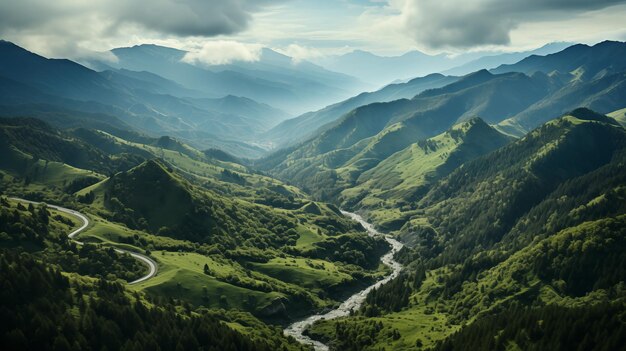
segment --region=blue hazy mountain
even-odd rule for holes
[[[328,71],[307,61],[296,62],[289,57],[268,49],[262,49],[258,62],[235,62],[223,65],[205,65],[189,63],[183,60],[187,52],[182,50],[149,44],[114,49],[110,51],[117,57],[117,62],[89,62],[91,66],[98,70],[117,69],[125,69],[133,71],[147,71],[176,82],[187,88],[200,91],[208,97],[223,97],[227,95],[243,96],[281,109],[293,113],[301,113],[309,110],[316,109],[351,96],[362,90],[366,86],[353,77]]]
[[[623,58],[626,53],[626,45],[624,42],[612,41],[605,41],[592,46],[581,44],[573,45],[562,51],[548,55],[532,55],[512,65],[503,65],[492,70],[494,73],[513,72],[533,73],[539,71],[547,74],[556,73],[567,75],[572,75],[572,78],[583,80],[590,80],[626,70],[626,62]]]
[[[381,56],[366,51],[356,50],[346,54],[321,58],[315,61],[317,63],[328,69],[357,77],[363,80],[380,86],[397,81],[407,81],[413,78],[439,72],[445,75],[461,76],[482,69],[490,69],[506,63],[514,63],[532,54],[544,55],[559,51],[572,44],[566,43],[551,43],[535,50],[513,53],[497,53],[485,51],[469,52],[458,54],[446,54],[430,55],[416,50],[397,56]]]
[[[487,55],[471,61],[457,67],[442,72],[443,74],[452,75],[463,75],[483,69],[491,69],[506,64],[513,64],[531,55],[546,55],[558,52],[574,44],[573,43],[561,42],[557,42],[547,44],[535,50],[518,52],[506,53],[495,55]]]
[[[187,88],[178,83],[144,70],[138,72],[122,69],[97,72],[70,60],[49,59],[35,54],[9,42],[1,41],[0,49],[0,104],[8,106],[7,111],[32,111],[42,117],[49,113],[55,114],[58,124],[76,125],[81,115],[85,115],[87,127],[104,127],[92,118],[94,114],[107,115],[103,120],[115,121],[109,126],[123,129],[129,126],[137,131],[157,136],[167,134],[176,136],[200,148],[221,147],[237,155],[256,155],[263,150],[248,144],[256,133],[263,132],[289,116],[283,111],[247,98],[235,96],[211,97],[201,91]]]
[[[415,78],[405,83],[390,84],[379,90],[372,92],[365,92],[346,100],[326,107],[320,110],[306,113],[298,117],[286,120],[279,124],[262,135],[263,140],[270,142],[276,147],[287,146],[307,139],[317,133],[321,132],[346,113],[360,106],[366,105],[377,102],[387,102],[400,99],[409,99],[426,90],[442,87],[456,81],[459,77],[447,76],[435,73],[424,77]]]

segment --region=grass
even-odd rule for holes
[[[357,185],[342,191],[340,198],[346,207],[367,210],[369,218],[375,223],[385,230],[398,230],[405,221],[412,215],[411,208],[421,190],[447,174],[464,162],[472,159],[506,144],[510,139],[499,133],[480,119],[472,119],[455,125],[449,130],[434,137],[414,143],[390,156],[371,169],[360,175],[357,181]]]
[[[423,348],[427,349],[439,341],[458,330],[460,326],[450,323],[447,313],[443,312],[439,302],[428,298],[428,293],[440,286],[439,278],[448,273],[445,269],[429,272],[420,290],[410,298],[410,306],[398,312],[393,312],[377,317],[368,318],[360,316],[353,316],[341,318],[334,320],[321,321],[313,325],[310,329],[311,334],[319,336],[323,335],[326,338],[334,338],[335,330],[335,323],[346,322],[350,325],[354,324],[353,328],[361,329],[360,324],[368,324],[373,321],[383,323],[383,329],[374,340],[374,344],[370,346],[365,350],[377,350],[381,349],[399,351],[415,350],[417,341],[420,340]],[[397,329],[401,337],[395,341],[388,333]]]
[[[296,247],[302,249],[310,248],[314,244],[323,240],[324,236],[320,234],[316,233],[316,231],[310,228],[303,226],[298,226],[297,231],[300,236],[299,237],[296,243]]]
[[[153,252],[153,256],[159,263],[159,272],[156,277],[133,287],[155,295],[185,300],[197,305],[203,305],[207,307],[236,309],[258,311],[269,305],[274,300],[285,297],[282,293],[274,292],[264,292],[252,290],[221,281],[215,277],[235,275],[239,272],[231,266],[202,255],[191,253],[175,253],[163,251]],[[205,263],[210,267],[212,275],[205,274],[203,268]]]
[[[315,259],[293,258],[275,258],[266,263],[258,264],[253,264],[256,270],[279,280],[309,289],[317,289],[321,291],[331,286],[340,284],[354,280],[351,276],[340,271],[338,267],[333,263]]]
[[[296,197],[307,197],[300,189],[293,186],[285,184],[278,180],[265,176],[249,172],[245,166],[233,163],[214,160],[208,162],[201,160],[202,154],[200,151],[187,147],[192,150],[191,154],[196,154],[197,158],[193,158],[186,154],[180,152],[149,145],[131,142],[111,135],[104,132],[100,132],[114,139],[118,143],[134,147],[148,152],[156,157],[161,158],[176,167],[178,171],[195,178],[198,181],[208,183],[207,187],[226,187],[239,192],[238,195],[250,194],[250,191],[239,185],[231,183],[227,183],[219,181],[223,170],[227,169],[235,172],[246,179],[247,184],[255,188],[265,188],[280,187]]]
[[[611,117],[618,121],[622,126],[626,127],[626,108],[624,108],[607,114],[607,116]]]

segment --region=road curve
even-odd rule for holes
[[[128,254],[148,267],[149,269],[148,273],[143,277],[128,283],[131,284],[135,284],[143,282],[153,277],[157,274],[157,269],[158,267],[156,262],[148,257],[134,252],[117,248],[113,248],[117,253]],[[46,204],[47,207],[72,215],[82,221],[82,224],[79,228],[68,234],[69,238],[78,245],[83,245],[84,243],[74,238],[87,228],[90,222],[87,216],[77,211],[58,206],[56,205]],[[10,199],[35,205],[41,204],[41,202],[36,202],[20,198],[12,197]]]

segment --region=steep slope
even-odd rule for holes
[[[614,157],[620,156],[626,140],[624,130],[612,119],[585,109],[578,109],[566,116],[548,123],[518,141],[487,156],[466,164],[451,174],[430,191],[419,203],[418,207],[424,208],[431,223],[441,228],[446,237],[470,240],[472,231],[476,232],[480,226],[480,239],[493,243],[498,242],[520,217],[567,180],[593,171],[612,161]],[[488,203],[507,203],[494,212],[479,210]],[[459,227],[457,221],[470,222]],[[495,225],[483,226],[484,223],[498,223]],[[431,206],[439,202],[441,206]],[[449,250],[453,250],[452,245],[448,245]],[[497,179],[507,179],[503,182]]]
[[[506,64],[514,64],[532,55],[546,55],[561,51],[574,44],[573,43],[559,42],[547,44],[537,49],[529,51],[505,53],[496,55],[486,55],[454,68],[442,72],[443,74],[452,75],[464,75],[482,69],[493,69]],[[512,72],[516,70],[511,70]]]
[[[553,72],[568,73],[574,75],[576,79],[583,80],[590,80],[600,78],[604,76],[625,71],[626,65],[622,60],[617,60],[616,57],[623,57],[626,52],[626,43],[622,42],[609,41],[605,41],[592,46],[581,44],[574,45],[560,52],[544,56],[534,55],[524,59],[519,62],[512,65],[503,65],[492,70],[493,73],[518,72],[529,74],[539,71],[547,74]]]
[[[458,122],[479,116],[490,124],[520,112],[558,87],[560,83],[540,73],[530,77],[518,73],[494,75],[484,70],[467,76],[442,88],[425,91],[410,100],[397,100],[392,102],[371,104],[357,108],[344,116],[330,128],[314,138],[283,154],[278,154],[263,164],[279,177],[293,181],[303,186],[326,191],[325,195],[332,199],[341,189],[351,185],[360,175],[394,153],[418,141],[440,134]]]
[[[434,137],[415,143],[383,160],[375,167],[365,172],[359,176],[354,187],[342,191],[339,199],[344,207],[368,212],[370,219],[387,231],[393,228],[388,226],[394,222],[396,230],[404,224],[402,220],[404,213],[412,208],[412,204],[428,191],[428,187],[466,162],[495,150],[509,143],[511,139],[493,129],[478,117],[456,125],[446,132]]]
[[[12,118],[8,119],[0,118],[0,134],[3,151],[7,157],[11,149],[25,155],[29,155],[34,160],[44,160],[64,163],[77,168],[87,169],[106,174],[114,171],[127,169],[135,165],[136,160],[141,158],[121,152],[114,158],[88,143],[53,128],[44,122],[34,119]],[[19,169],[19,165],[10,163],[8,157],[3,159],[5,166],[15,170]]]
[[[608,116],[615,119],[616,120],[623,126],[626,126],[626,108],[615,111],[614,111],[606,115]]]
[[[575,80],[569,83],[554,93],[549,95],[512,117],[498,123],[497,128],[511,135],[521,136],[538,125],[547,122],[551,116],[557,116],[578,107],[586,107],[602,113],[608,113],[625,106],[624,98],[626,97],[626,73],[606,75],[586,82]]]
[[[277,147],[283,147],[298,143],[311,137],[323,131],[331,126],[333,122],[340,118],[344,114],[358,107],[377,102],[387,102],[399,99],[409,99],[425,90],[439,88],[456,81],[457,77],[444,76],[439,74],[432,74],[427,76],[413,79],[406,83],[390,84],[377,91],[363,93],[344,101],[329,106],[314,112],[309,112],[295,118],[284,121],[262,135],[262,139],[272,143]]]
[[[535,308],[511,304],[484,314],[474,322],[438,345],[438,350],[461,349],[499,349],[514,346],[523,349],[540,349],[563,350],[581,347],[588,350],[601,349],[621,349],[626,341],[626,326],[618,317],[624,313],[624,296],[617,285],[624,274],[626,241],[626,216],[620,216],[587,222],[561,231],[547,239],[521,250],[510,258],[487,271],[484,277],[467,285],[459,295],[476,296],[467,300],[467,306],[473,303],[484,308],[488,304],[501,302],[494,299],[479,301],[478,296],[521,295],[521,299],[536,299],[541,307]],[[614,294],[609,298],[600,297],[605,290]],[[493,284],[492,276],[501,277],[498,283]],[[581,297],[589,292],[587,299]]]
[[[25,84],[46,93],[71,99],[86,101],[91,100],[125,106],[130,103],[130,99],[122,93],[114,86],[96,72],[69,60],[55,59],[48,59],[27,51],[10,42],[0,40],[0,76]]]

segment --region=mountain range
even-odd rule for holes
[[[482,69],[491,69],[503,64],[514,63],[530,55],[544,55],[558,52],[571,45],[570,43],[551,43],[534,50],[512,53],[496,54],[488,52],[467,52],[459,54],[446,54],[430,55],[416,50],[397,56],[383,56],[361,50],[357,50],[341,55],[323,57],[313,60],[318,64],[330,70],[358,77],[367,82],[380,86],[404,81],[434,73],[440,73],[453,76],[464,75]]]
[[[186,59],[187,51],[151,45],[112,49],[113,61],[76,62],[39,56],[8,42],[0,42],[0,298],[0,349],[100,349],[313,350],[305,341],[315,340],[317,349],[346,350],[622,350],[626,344],[626,128],[626,43],[606,41],[593,45],[551,44],[531,54],[518,53],[480,58],[473,52],[455,62],[454,74],[431,73],[403,76],[416,61],[449,66],[453,59],[414,53],[390,60],[358,51],[347,58],[354,66],[383,65],[357,77],[366,81],[393,75],[400,81],[356,95],[350,89],[367,85],[352,77],[306,61],[299,62],[265,48],[256,61],[210,65]],[[158,269],[146,275],[145,259]]]
[[[229,64],[213,65],[186,61],[187,51],[154,45],[137,45],[139,46],[112,49],[111,53],[115,59],[111,61],[92,61],[88,64],[98,70],[124,69],[135,71],[147,71],[179,83],[184,86],[201,92],[207,97],[222,97],[226,95],[242,96],[274,106],[293,114],[307,111],[350,96],[364,87],[358,80],[350,76],[328,71],[307,61],[298,61],[267,48],[261,50],[258,61],[251,62],[235,61]]]
[[[301,143],[278,152],[259,163],[263,167],[282,179],[293,181],[328,200],[334,198],[344,189],[352,186],[361,175],[395,153],[418,141],[433,137],[447,130],[457,123],[479,116],[486,122],[493,125],[500,131],[513,136],[521,136],[531,129],[580,106],[593,108],[603,113],[608,113],[621,108],[624,95],[624,72],[620,65],[612,63],[626,47],[622,42],[603,42],[592,47],[584,46],[575,46],[558,53],[546,56],[532,56],[527,59],[535,61],[534,66],[544,69],[527,69],[524,73],[516,72],[514,67],[502,66],[491,72],[483,70],[469,74],[443,87],[424,91],[410,99],[401,99],[383,103],[375,103],[358,107],[346,113],[338,119],[322,127],[316,135]],[[572,50],[586,50],[587,55],[573,64],[570,59]],[[523,60],[518,64],[523,68],[529,65]],[[314,173],[316,182],[311,183],[311,177]],[[595,67],[610,67],[598,71]]]

